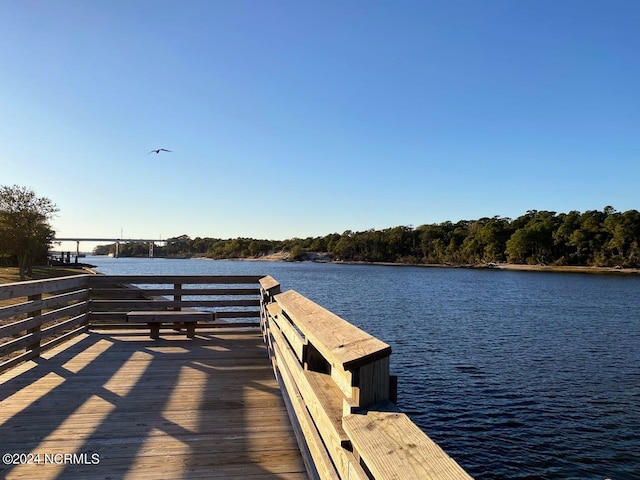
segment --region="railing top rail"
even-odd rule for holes
[[[367,333],[293,290],[289,290],[274,296],[275,300],[289,318],[323,355],[329,361],[339,364],[345,370],[356,368],[364,364],[380,358],[388,357],[391,353],[391,346]]]
[[[156,275],[96,275],[91,277],[91,284],[98,284],[111,283],[115,282],[133,284],[170,284],[174,283],[179,284],[257,284],[263,275],[166,275],[158,274]]]
[[[0,300],[6,300],[8,299],[58,291],[62,289],[73,288],[84,288],[88,287],[89,277],[94,276],[90,274],[79,274],[70,276],[10,283],[0,285]]]

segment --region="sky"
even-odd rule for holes
[[[22,185],[53,201],[60,210],[51,223],[58,237],[167,238],[185,234],[191,237],[282,239],[474,219],[497,216],[515,218],[529,210],[584,211],[612,206],[619,211],[640,208],[638,184],[640,161],[640,2],[633,0],[483,0],[420,1],[112,0],[0,0],[0,185]],[[172,152],[147,153],[161,147]]]

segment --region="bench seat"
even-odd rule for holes
[[[195,328],[198,321],[211,321],[213,318],[213,312],[193,311],[131,311],[127,313],[127,322],[142,322],[147,323],[151,330],[150,337],[158,340],[160,325],[164,323],[185,324],[188,338],[194,338],[195,334]]]

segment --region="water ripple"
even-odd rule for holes
[[[248,262],[149,261],[134,262],[133,271],[121,271],[128,268],[125,259],[121,259],[119,271],[104,269],[104,273],[272,274],[286,289],[293,288],[393,346],[392,373],[398,375],[399,405],[411,413],[412,419],[476,479],[639,480],[640,474],[640,278],[603,277],[590,275],[479,271],[475,270]]]

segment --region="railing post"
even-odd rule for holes
[[[281,292],[280,283],[278,282],[270,276],[267,276],[260,279],[260,307],[261,323],[264,323],[267,315],[266,306],[274,301],[273,297]]]
[[[269,330],[267,305],[275,301],[274,296],[281,292],[280,283],[270,276],[265,276],[259,280],[260,286],[260,323],[263,339],[268,348],[271,348],[269,336]]]
[[[261,288],[261,305],[265,305],[274,301],[273,297],[281,292],[280,284],[276,280],[269,276],[267,276],[260,280]]]
[[[182,300],[182,295],[179,293],[174,293],[174,297],[173,297],[175,302],[181,302]],[[176,331],[180,331],[182,325],[178,322],[174,322],[174,325],[173,330]],[[182,289],[182,284],[178,283],[174,283],[174,290],[179,291],[183,290]],[[180,306],[176,306],[172,309],[176,311],[178,311],[182,310]],[[153,337],[153,330],[152,333],[152,338],[159,338],[157,336]],[[156,332],[156,335],[158,335],[158,332]],[[154,327],[153,324],[152,327]]]
[[[174,283],[174,290],[178,291],[174,294],[174,301],[177,302],[181,302],[182,300],[182,296],[180,292],[181,292],[182,288],[182,284],[178,283]],[[181,306],[176,306],[172,309],[175,310],[181,310]]]
[[[41,338],[41,324],[39,321],[37,325],[27,330],[27,334],[34,334],[35,341],[27,346],[26,349],[27,352],[32,352],[35,357],[40,356]],[[32,295],[28,296],[28,300],[35,302],[40,303],[42,299],[42,293]],[[28,313],[35,319],[37,319],[42,315],[42,310],[39,308]]]

